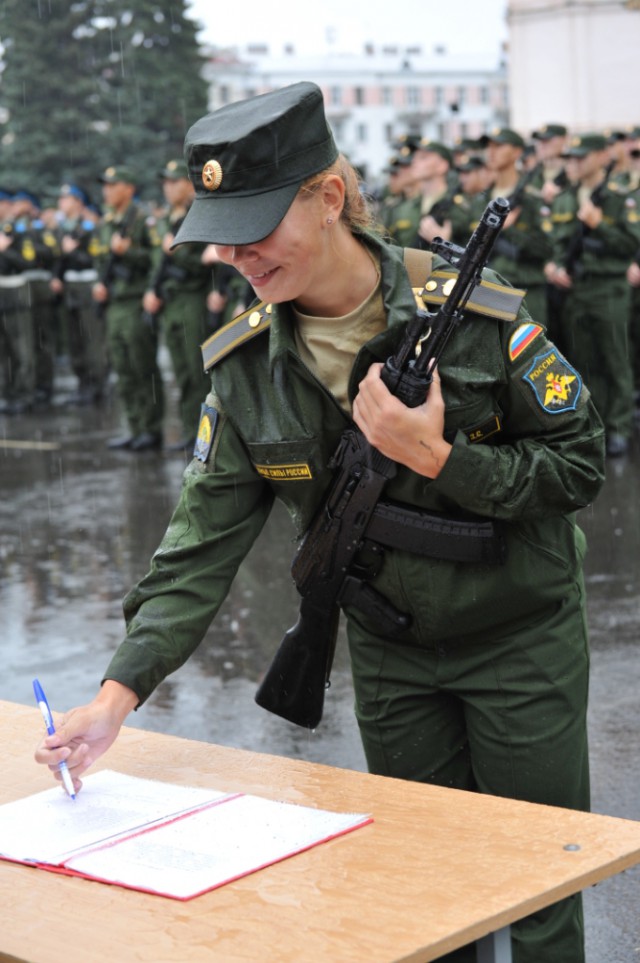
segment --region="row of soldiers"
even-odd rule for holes
[[[489,199],[499,196],[509,199],[512,209],[490,259],[490,267],[514,286],[526,289],[526,304],[533,320],[548,329],[549,336],[583,375],[605,424],[609,457],[624,455],[628,450],[640,398],[640,128],[573,135],[561,124],[549,124],[535,131],[529,141],[512,128],[498,128],[479,139],[452,146],[409,134],[395,143],[385,193],[379,201],[379,217],[387,233],[401,246],[431,247],[436,236],[461,247],[466,243]]]
[[[125,166],[111,166],[99,176],[105,213],[102,217],[81,185],[66,182],[60,189],[54,205],[43,207],[36,196],[27,190],[0,192],[0,358],[1,409],[7,414],[18,414],[36,408],[45,412],[52,402],[57,355],[67,352],[78,388],[66,401],[77,404],[98,403],[108,392],[112,372],[115,376],[126,425],[124,432],[108,442],[109,447],[139,452],[164,445],[165,392],[158,360],[159,336],[165,340],[178,386],[182,436],[172,447],[176,450],[192,450],[207,384],[202,365],[200,346],[213,330],[247,304],[254,294],[237,272],[217,261],[213,246],[182,246],[170,252],[174,236],[194,197],[185,162],[172,159],[157,173],[164,203],[153,210],[139,202],[137,177]]]

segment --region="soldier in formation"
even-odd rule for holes
[[[427,243],[437,234],[459,246],[465,245],[490,197],[505,196],[512,202],[512,212],[494,250],[490,266],[511,284],[526,291],[525,304],[534,322],[546,328],[551,339],[584,376],[606,428],[606,451],[611,459],[628,453],[634,423],[640,411],[640,128],[573,136],[564,124],[550,123],[532,132],[530,141],[514,129],[502,128],[487,133],[465,153],[458,144],[453,147],[459,185],[448,208],[449,215],[439,227],[425,219]],[[413,201],[414,209],[431,204],[428,191]],[[388,234],[395,243],[408,244],[389,228]],[[412,170],[427,159],[419,154]],[[481,185],[479,172],[487,172],[487,180]]]

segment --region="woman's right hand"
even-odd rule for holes
[[[112,680],[107,680],[94,700],[87,705],[75,708],[66,713],[56,725],[55,733],[44,738],[35,751],[35,761],[48,766],[57,780],[62,781],[58,767],[60,762],[66,761],[76,792],[80,790],[82,783],[79,777],[108,749],[115,740],[127,715],[139,702],[137,695],[131,689]]]

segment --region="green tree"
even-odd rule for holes
[[[2,0],[0,7],[0,43],[3,49],[0,91],[0,184],[27,187],[37,193],[53,191],[68,177],[84,183],[94,195],[97,175],[110,164],[127,163],[139,172],[142,194],[156,194],[157,172],[169,158],[181,156],[186,129],[207,110],[207,87],[201,76],[202,60],[196,37],[197,25],[186,16],[186,0]]]

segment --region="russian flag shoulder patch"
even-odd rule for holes
[[[509,342],[509,358],[513,363],[524,351],[544,330],[541,326],[532,322],[528,322],[520,325],[512,335]]]

